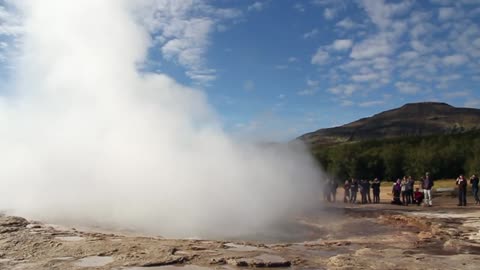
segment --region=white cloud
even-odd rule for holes
[[[320,83],[320,82],[315,80],[307,79],[306,82],[307,87],[305,89],[298,92],[297,93],[298,95],[303,96],[307,96],[316,94],[318,91],[318,87]]]
[[[405,51],[399,55],[399,59],[409,61],[409,63],[411,63],[410,61],[418,58],[419,56],[419,54],[415,51]]]
[[[161,50],[164,57],[168,60],[176,59],[182,65],[189,68],[193,71],[196,69],[202,69],[204,62],[204,54],[206,53],[208,42],[208,36],[212,30],[213,20],[206,18],[196,18],[182,22],[181,26],[183,31],[182,35],[171,38],[162,45]]]
[[[367,13],[374,24],[375,24],[381,29],[385,29],[392,24],[392,18],[397,15],[403,14],[410,9],[412,5],[412,1],[405,1],[398,3],[392,3],[388,4],[383,0],[361,0],[360,3]]]
[[[311,96],[315,94],[316,94],[317,90],[315,89],[305,89],[303,90],[302,90],[296,93],[299,95],[302,96]]]
[[[386,71],[392,68],[392,61],[387,57],[379,57],[372,59],[370,64],[371,64],[372,67],[378,71]]]
[[[465,56],[460,54],[457,54],[453,55],[445,56],[442,60],[445,65],[450,66],[457,66],[462,65],[468,61],[468,58]]]
[[[191,79],[199,83],[205,84],[216,79],[216,74],[215,76],[216,71],[212,69],[204,69],[200,70],[186,71],[186,75]]]
[[[24,29],[21,22],[21,17],[15,9],[10,5],[6,7],[2,6],[2,1],[0,1],[0,61],[1,65],[0,69],[14,69],[14,64],[9,60],[13,55],[18,54],[17,47],[18,49],[19,39],[24,32]]]
[[[444,94],[445,97],[451,99],[449,98],[454,98],[467,97],[471,95],[471,91],[465,90],[461,91],[457,91],[449,92]]]
[[[159,47],[163,57],[167,60],[178,64],[185,68],[187,76],[194,81],[201,84],[206,84],[216,78],[215,71],[207,66],[206,55],[210,42],[210,36],[219,24],[226,27],[222,22],[241,16],[241,12],[235,9],[228,9],[216,8],[208,4],[204,0],[189,1],[163,0],[165,1],[148,0],[141,2],[142,6],[138,10],[138,16],[143,22],[151,33],[157,33],[154,37],[155,45]]]
[[[405,14],[412,6],[412,1],[396,2],[394,3],[381,0],[359,0],[359,4],[366,12],[371,21],[378,27],[377,32],[368,35],[362,40],[356,42],[351,49],[350,58],[354,59],[347,64],[342,65],[350,75],[349,79],[354,82],[369,83],[365,88],[370,89],[376,89],[390,83],[395,64],[391,60],[396,51],[400,46],[402,37],[408,28],[407,21],[397,19],[397,16]]]
[[[314,37],[319,33],[318,29],[314,29],[310,31],[304,34],[303,33],[303,38],[306,39],[308,39]]]
[[[480,3],[480,1],[478,0],[458,0],[457,3],[458,1],[465,5],[479,5]]]
[[[443,81],[448,82],[458,80],[462,78],[463,76],[459,74],[449,74],[447,75],[441,76],[440,80]]]
[[[336,26],[341,27],[345,29],[351,29],[355,27],[356,25],[350,18],[346,18],[342,20],[337,23],[336,22]]]
[[[393,53],[394,49],[394,45],[390,43],[384,35],[377,35],[372,37],[371,37],[364,40],[359,43],[355,44],[352,49],[350,56],[355,59],[368,59],[377,57],[382,56],[387,56]]]
[[[259,1],[255,2],[251,5],[247,7],[247,10],[250,11],[262,11],[266,6],[266,2],[262,2]]]
[[[311,3],[315,5],[322,6],[330,5],[340,2],[337,0],[312,0]]]
[[[426,46],[420,41],[416,40],[412,40],[410,43],[410,46],[417,52],[418,52],[422,54],[427,52],[430,51],[430,48]]]
[[[374,101],[369,101],[363,102],[358,104],[358,106],[363,107],[369,107],[381,105],[385,104],[385,101],[381,100],[372,100]]]
[[[439,5],[451,5],[454,1],[458,1],[456,0],[430,0],[431,3]]]
[[[332,43],[332,47],[334,50],[341,51],[347,50],[351,48],[353,44],[352,40],[348,39],[338,39],[340,40],[335,40],[333,44]]]
[[[474,40],[472,44],[476,47],[480,49],[480,38],[478,38]]]
[[[413,39],[417,39],[423,37],[428,34],[432,32],[433,32],[435,27],[432,24],[428,23],[417,23],[410,31],[410,35],[411,35]]]
[[[280,64],[282,65],[277,65],[276,64],[275,69],[281,70],[284,70],[289,68],[289,65],[285,64]],[[288,63],[294,63],[298,61],[298,59],[297,58],[292,56],[293,57],[289,57],[287,60]]]
[[[417,85],[410,82],[406,82],[400,81],[402,82],[396,82],[395,85],[399,92],[403,93],[404,94],[416,94],[420,92],[421,90],[421,88]]]
[[[295,57],[289,57],[288,60],[288,62],[293,63],[293,62],[297,62],[299,60]]]
[[[409,16],[409,22],[415,25],[419,23],[422,23],[429,20],[433,15],[432,16],[432,12],[427,12],[415,10],[411,12]]]
[[[362,82],[373,81],[379,79],[379,73],[368,73],[366,74],[357,74],[352,76],[352,80],[358,82]]]
[[[328,60],[329,58],[329,54],[324,49],[320,48],[319,48],[315,54],[313,56],[311,60],[311,62],[312,64],[321,65],[325,64]]]
[[[6,8],[7,7],[1,6],[0,7],[0,36],[15,37],[19,35],[23,32],[23,28],[21,24],[21,19],[19,15],[15,12]]]
[[[319,85],[319,81],[307,79],[307,86],[312,87],[318,87]]]
[[[297,3],[293,6],[294,8],[294,9],[300,12],[305,12],[305,6],[299,3]]]
[[[366,16],[376,27],[358,24],[367,29],[362,36],[357,31],[353,34],[342,29],[354,29],[357,25],[348,17],[337,22],[334,36],[330,45],[321,47],[321,56],[325,56],[330,53],[329,57],[323,57],[323,63],[328,62],[330,70],[326,76],[330,87],[327,92],[337,95],[370,94],[376,89],[387,90],[390,85],[397,89],[400,94],[420,94],[425,95],[432,92],[431,88],[441,89],[446,88],[450,89],[457,84],[457,74],[452,74],[452,67],[462,67],[470,70],[468,79],[480,78],[480,74],[471,70],[480,70],[480,26],[475,22],[471,12],[475,7],[466,7],[463,2],[453,1],[447,6],[428,9],[421,8],[415,1],[367,0],[357,0],[358,5],[365,10]],[[356,41],[351,46],[335,44],[335,39],[345,39],[345,37]],[[342,48],[346,50],[350,49],[349,58],[341,54],[333,54],[334,51]],[[356,21],[365,23],[365,16],[355,17]],[[451,19],[440,24],[437,20],[439,15],[443,19]]]
[[[336,10],[332,8],[325,8],[323,14],[325,19],[328,20],[332,20],[336,15]]]
[[[357,87],[355,85],[351,84],[341,84],[343,85],[338,85],[334,87],[329,88],[328,91],[329,92],[336,95],[351,96],[357,89]]]
[[[438,15],[438,19],[443,21],[453,19],[455,16],[455,9],[451,7],[441,7],[443,8],[439,8]]]

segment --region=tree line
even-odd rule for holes
[[[363,179],[373,179],[377,177],[383,180],[392,180],[409,175],[418,178],[428,171],[435,179],[448,178],[455,178],[460,174],[467,174],[480,173],[480,132],[476,131],[460,134],[455,134],[420,137],[407,137],[388,139],[364,141],[312,148],[313,154],[327,172],[341,181],[351,177]]]

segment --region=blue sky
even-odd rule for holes
[[[339,125],[410,102],[429,101],[442,101],[457,106],[480,107],[480,0],[385,1],[381,0],[312,0],[304,1],[284,0],[278,1],[202,0],[158,1],[154,19],[145,23],[152,24],[154,42],[145,69],[166,74],[185,84],[205,91],[210,102],[217,112],[227,132],[240,136],[287,140],[316,129]],[[0,8],[0,61],[5,61],[10,39],[16,35],[15,17],[4,8]],[[2,65],[0,76],[4,78],[9,69]]]

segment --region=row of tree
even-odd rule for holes
[[[461,134],[420,137],[411,137],[366,141],[313,148],[313,153],[317,159],[328,173],[340,180],[344,180],[350,177],[369,179],[377,178],[385,180],[393,180],[403,176],[411,175],[417,179],[428,171],[437,179],[444,178],[454,178],[461,174],[472,174],[480,172],[480,132],[471,132]]]

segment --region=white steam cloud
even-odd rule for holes
[[[172,237],[202,236],[207,237],[235,236],[263,229],[275,222],[290,218],[316,203],[321,173],[312,159],[303,148],[289,146],[261,147],[235,141],[223,132],[203,93],[180,85],[165,75],[139,72],[138,67],[146,61],[147,52],[153,45],[149,30],[138,16],[146,1],[92,0],[73,1],[59,0],[26,0],[14,2],[22,18],[22,33],[18,40],[19,54],[9,61],[15,65],[15,73],[10,83],[12,90],[0,97],[0,209],[8,209],[12,213],[54,222],[65,222],[88,225],[119,226]]]

